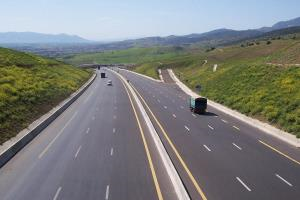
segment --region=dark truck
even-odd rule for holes
[[[202,97],[196,98],[190,97],[190,103],[189,101],[190,110],[195,113],[201,114],[205,114],[207,107],[207,99]]]
[[[106,76],[104,72],[101,72],[100,74],[101,78],[105,78]]]

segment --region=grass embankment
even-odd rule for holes
[[[262,44],[256,46],[246,47],[235,46],[215,50],[211,52],[204,52],[186,57],[178,58],[174,61],[170,60],[164,60],[164,67],[173,67],[175,71],[190,88],[195,89],[196,84],[202,87],[201,95],[248,115],[269,123],[295,135],[300,138],[300,68],[289,64],[296,63],[300,60],[300,54],[298,53],[300,49],[299,41],[289,40],[280,40],[274,41],[270,45]],[[286,64],[286,66],[268,65],[268,63],[275,63]],[[213,64],[218,64],[217,72],[213,72]],[[207,64],[203,65],[204,59],[208,60]]]
[[[33,55],[14,51],[8,49],[0,48],[0,144],[14,136],[21,130],[28,126],[32,122],[39,117],[44,114],[57,104],[79,88],[91,76],[91,72],[70,66],[63,63]]]
[[[96,55],[98,63],[136,63],[137,67],[133,70],[155,78],[157,78],[157,68],[172,68],[190,88],[194,89],[197,84],[202,86],[201,95],[206,96],[210,99],[230,107],[250,116],[260,119],[300,137],[300,68],[292,65],[300,62],[300,42],[299,37],[296,39],[289,39],[271,40],[271,44],[266,45],[267,41],[257,41],[249,46],[247,43],[216,49],[208,52],[197,48],[187,48],[178,50],[177,48],[156,48],[142,49],[138,48],[97,54],[93,55],[91,60],[83,60],[87,62],[95,61]],[[77,58],[81,58],[80,55],[74,57],[72,62],[78,64]],[[213,72],[213,64],[218,64],[217,72]],[[281,67],[275,64],[286,64]],[[205,65],[204,59],[208,61]],[[266,63],[276,63],[272,65]]]

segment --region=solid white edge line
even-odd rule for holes
[[[238,130],[239,130],[241,129],[236,126],[234,126],[232,127]]]
[[[53,200],[57,200],[58,197],[61,191],[62,187],[59,187],[56,192],[54,198],[53,196]]]
[[[238,180],[250,193],[251,189],[238,177],[235,178]]]
[[[161,140],[152,123],[146,111],[134,90],[133,89],[127,81],[119,74],[115,72],[115,74],[119,76],[128,87],[144,119],[149,130],[151,136],[155,144],[159,154],[161,158],[165,168],[169,176],[173,186],[178,199],[183,200],[188,200],[190,199],[188,194],[177,171],[168,154]]]
[[[105,200],[108,200],[109,196],[109,190],[110,186],[108,184],[106,187]]]
[[[206,149],[207,151],[211,152],[211,149],[209,148],[205,145],[203,145]]]
[[[232,143],[234,146],[240,150],[242,150],[242,148],[234,143]]]
[[[285,183],[291,187],[294,186],[292,184],[283,178],[278,174],[275,174],[276,176],[277,177],[283,181]]]

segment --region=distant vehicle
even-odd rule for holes
[[[100,70],[100,66],[96,67],[99,69],[97,70]]]
[[[100,73],[101,78],[105,78],[106,76],[107,75],[103,72]]]
[[[196,98],[190,97],[190,103],[189,101],[190,110],[195,113],[201,114],[205,114],[207,107],[207,99],[202,97]]]
[[[112,86],[112,81],[110,80],[108,80],[107,83],[108,86]]]

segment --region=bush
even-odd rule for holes
[[[270,45],[272,42],[268,40],[266,43],[268,45]]]

